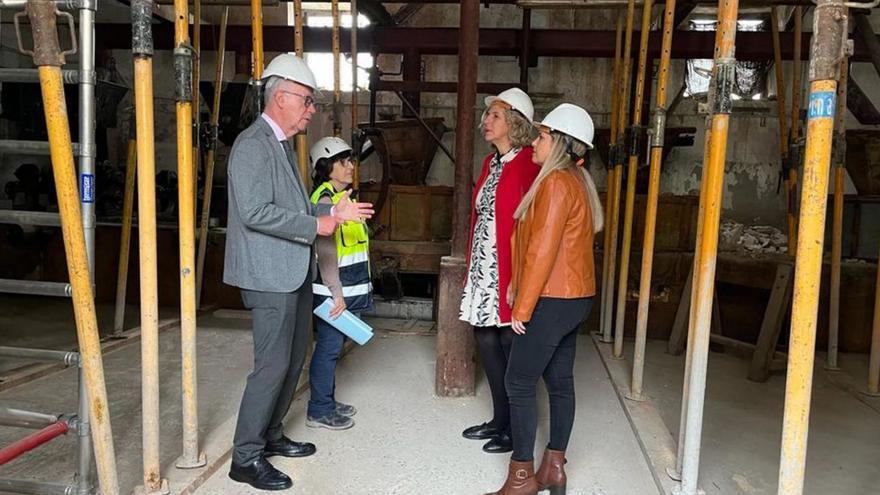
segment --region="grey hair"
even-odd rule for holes
[[[263,83],[263,99],[264,107],[269,105],[281,82],[284,78],[277,76],[271,76]]]

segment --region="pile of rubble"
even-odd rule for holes
[[[780,230],[771,226],[749,226],[730,220],[722,220],[720,228],[719,251],[730,251],[747,254],[787,253],[787,236]]]

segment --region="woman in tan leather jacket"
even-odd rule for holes
[[[551,495],[563,495],[566,489],[565,454],[573,424],[575,409],[573,374],[577,330],[589,313],[596,290],[593,253],[594,234],[602,229],[602,210],[595,187],[584,164],[587,149],[592,148],[593,122],[586,111],[574,105],[562,104],[548,114],[543,122],[536,124],[540,133],[534,144],[533,161],[542,166],[540,173],[514,214],[517,224],[512,241],[513,271],[509,296],[512,302],[512,327],[515,334],[505,379],[510,405],[513,448],[508,477],[502,488],[492,495],[535,495],[541,490],[550,490]],[[534,448],[537,425],[536,389],[538,380],[543,375],[550,398],[550,439],[537,474],[534,470]]]

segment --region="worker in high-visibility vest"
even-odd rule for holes
[[[329,297],[335,302],[329,316],[335,318],[347,309],[356,314],[372,308],[372,286],[369,265],[369,242],[366,223],[350,221],[339,225],[333,237],[319,238],[315,244],[318,256],[319,276],[313,284],[314,306],[320,305]],[[355,424],[351,417],[357,412],[354,407],[335,400],[335,372],[337,362],[342,350],[345,336],[333,326],[320,318],[314,318],[315,346],[309,370],[311,394],[307,414],[307,426],[341,430],[350,428]],[[352,160],[352,148],[342,139],[335,137],[325,137],[314,144],[310,151],[310,162],[313,172],[314,191],[311,196],[311,203],[338,204],[354,181],[354,164]]]

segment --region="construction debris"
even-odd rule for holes
[[[721,222],[720,242],[719,251],[731,251],[746,254],[787,253],[787,238],[781,230],[771,226],[748,226],[732,220],[725,220]]]

